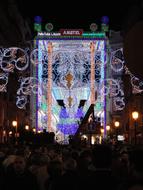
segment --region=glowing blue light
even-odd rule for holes
[[[35,16],[34,19],[35,23],[36,23],[40,24],[42,21],[42,17],[40,16]]]
[[[109,22],[109,17],[108,16],[104,16],[101,18],[101,22],[104,24],[108,24]]]

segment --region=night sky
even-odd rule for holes
[[[51,23],[54,25],[54,29],[55,31],[61,28],[83,28],[83,29],[88,31],[91,23],[97,23],[99,26],[101,17],[105,15],[109,17],[110,21],[109,23],[110,29],[117,30],[121,30],[124,23],[124,21],[128,13],[129,9],[134,6],[141,6],[141,1],[143,0],[125,0],[115,1],[117,0],[112,1],[108,0],[104,1],[98,0],[90,1],[68,0],[63,2],[62,0],[58,1],[40,0],[39,1],[29,0],[33,5],[33,9],[28,3],[28,1],[20,0],[16,0],[18,4],[19,9],[23,16],[29,19],[29,20],[32,25],[35,16],[37,15],[42,16],[44,24],[45,23]]]

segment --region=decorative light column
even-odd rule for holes
[[[95,47],[93,42],[91,42],[90,45],[91,59],[91,76],[90,80],[91,88],[91,104],[95,104]]]
[[[52,111],[51,113],[52,105],[52,55],[53,49],[52,44],[50,41],[48,44],[48,75],[47,90],[47,100],[48,108],[47,112],[48,118],[47,126],[48,132],[51,132],[51,123]]]

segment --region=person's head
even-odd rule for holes
[[[24,157],[17,155],[19,156],[16,156],[14,161],[13,166],[15,172],[21,174],[25,171],[26,165],[26,163]]]

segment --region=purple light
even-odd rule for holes
[[[76,132],[78,128],[78,124],[57,124],[57,127],[63,134],[68,135],[74,135]]]
[[[62,108],[59,116],[61,118],[69,118],[69,116],[66,110],[66,108]]]
[[[107,92],[104,92],[104,136],[105,138],[107,133],[106,128],[106,98],[105,93]],[[106,72],[105,65],[106,61],[106,57],[105,55],[104,57],[104,79],[106,78]],[[105,54],[106,55],[106,47],[107,49],[106,45],[108,44],[105,44],[104,48]],[[105,87],[106,85],[106,80],[104,80],[104,84]],[[104,90],[105,90],[105,89],[104,88]]]
[[[84,116],[84,112],[83,114],[82,108],[78,108],[77,112],[74,117],[77,118],[85,117]]]
[[[108,24],[109,22],[109,17],[108,16],[104,16],[101,18],[101,22],[104,24]]]
[[[38,96],[38,88],[35,90],[37,90],[36,97],[36,131],[38,131],[38,103],[39,105]],[[36,78],[38,78],[38,65],[36,65]],[[36,42],[37,42],[37,41],[36,40]],[[38,82],[38,81],[37,80],[37,82]]]

